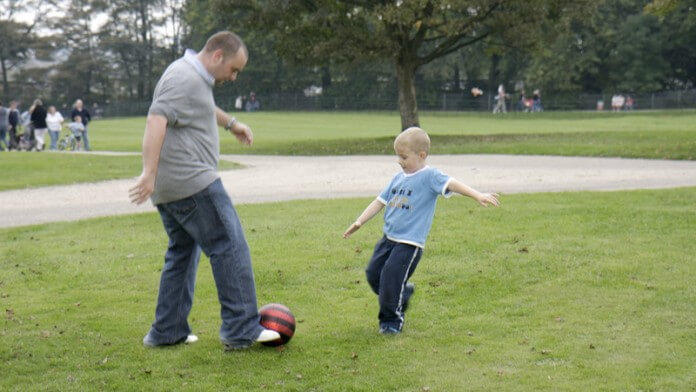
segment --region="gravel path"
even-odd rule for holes
[[[502,194],[569,191],[646,189],[696,186],[696,162],[634,159],[537,156],[478,155],[433,155],[428,158],[429,164],[482,191],[494,191]],[[222,172],[221,177],[235,204],[272,202],[301,199],[320,199],[376,196],[399,169],[394,156],[290,157],[284,156],[226,155],[220,158],[244,164],[247,168]],[[127,190],[136,180],[131,179],[0,192],[0,227],[10,227],[49,222],[75,220],[94,217],[155,211],[150,202],[140,206],[129,204]]]

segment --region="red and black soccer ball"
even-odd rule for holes
[[[264,306],[259,309],[260,323],[263,327],[277,332],[281,335],[280,339],[268,342],[264,342],[263,344],[269,346],[278,346],[286,344],[291,339],[295,332],[296,322],[295,318],[289,308],[281,304],[272,303]]]

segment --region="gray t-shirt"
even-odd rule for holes
[[[163,115],[167,120],[167,129],[160,156],[154,191],[151,197],[153,204],[159,204],[179,200],[190,196],[204,189],[219,177],[217,170],[219,154],[219,133],[216,118],[216,107],[213,95],[213,85],[204,79],[189,62],[182,58],[172,63],[165,71],[156,86],[149,114]]]

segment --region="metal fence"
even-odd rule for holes
[[[362,111],[367,110],[398,111],[397,97],[391,94],[356,97],[321,95],[309,97],[300,92],[298,93],[276,93],[256,96],[261,104],[261,110],[268,111]],[[492,111],[495,104],[494,93],[485,93],[477,98],[466,92],[444,92],[436,94],[424,94],[418,96],[418,109],[425,111]],[[682,91],[669,91],[646,94],[623,94],[632,96],[634,101],[633,110],[675,109],[696,108],[696,90],[684,90]],[[611,94],[571,94],[555,95],[551,94],[541,96],[543,109],[548,111],[567,110],[597,110],[598,101],[604,102],[604,110],[611,110]],[[146,115],[150,105],[150,101],[115,102],[101,107],[101,115],[105,117],[138,116]],[[216,96],[217,105],[228,110],[233,110],[237,96]],[[524,111],[525,107],[519,104],[519,98],[510,93],[510,98],[505,101],[509,112]]]

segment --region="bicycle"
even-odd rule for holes
[[[62,151],[75,151],[79,148],[78,147],[77,141],[75,137],[72,133],[69,133],[69,134],[60,139],[58,143],[58,149]]]

